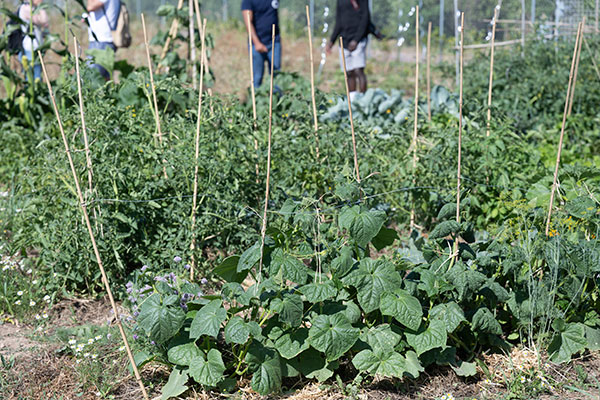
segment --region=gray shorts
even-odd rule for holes
[[[366,61],[368,38],[363,38],[358,44],[354,51],[350,51],[346,49],[343,49],[343,54],[345,58],[347,71],[351,71],[356,69],[365,68],[366,66]],[[340,64],[342,71],[343,69],[342,52],[340,49]]]

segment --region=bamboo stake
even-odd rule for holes
[[[90,152],[83,104],[83,96],[82,92],[79,59],[79,53],[78,48],[79,44],[76,37],[74,35],[74,50],[76,65],[76,73],[78,92],[79,105],[81,122],[84,141],[86,160],[86,166],[88,178],[88,189],[90,194],[93,193],[93,169]],[[96,229],[98,229],[98,223],[97,219],[99,212],[99,206],[92,209],[94,215],[94,219],[96,223]]]
[[[195,264],[195,257],[194,253],[196,246],[196,236],[194,232],[196,219],[197,197],[198,192],[199,148],[200,131],[202,110],[203,83],[204,75],[204,67],[205,37],[207,19],[204,19],[200,35],[201,37],[201,52],[199,94],[196,129],[195,144],[195,164],[194,173],[193,196],[192,212],[191,217],[191,223],[192,241],[190,246],[191,256],[190,281],[194,282]]]
[[[267,157],[266,178],[265,201],[264,208],[261,231],[261,244],[258,277],[258,284],[260,284],[262,271],[263,259],[263,255],[267,224],[267,218],[270,184],[271,151],[272,125],[273,88],[274,58],[275,25],[273,23],[272,28],[272,52],[270,74],[270,85],[269,108],[268,139]]]
[[[196,17],[198,25],[198,29],[200,30],[202,26],[202,22],[199,3],[198,0],[192,0],[194,1],[194,5],[196,12]],[[208,52],[204,51],[204,53],[202,56],[202,61],[204,64],[205,72],[209,72],[210,70],[208,59],[206,53]],[[211,95],[212,96],[210,92],[210,87],[209,89],[209,95]],[[206,35],[204,35],[204,36],[206,40]]]
[[[355,130],[354,127],[350,95],[348,81],[346,64],[343,43],[343,39],[340,35],[340,43],[339,43],[342,54],[342,59],[345,85],[346,89],[348,106],[351,129],[353,149],[354,160],[354,164],[357,182],[360,184],[361,182],[359,170],[358,160],[356,146]]]
[[[431,104],[431,68],[430,70],[431,62],[431,38],[432,22],[429,22],[428,25],[427,48],[427,93],[428,115],[428,121],[431,122],[432,115]]]
[[[488,91],[488,100],[487,104],[488,108],[487,113],[487,122],[486,135],[488,138],[490,134],[491,118],[492,95],[493,85],[494,63],[495,39],[497,22],[498,14],[498,10],[496,7],[494,10],[494,17],[492,29],[491,45],[490,62],[489,84]]]
[[[309,7],[307,4],[306,11],[308,32],[309,48],[309,52],[311,80],[311,93],[312,105],[314,121],[315,146],[317,162],[319,162],[320,156],[319,147],[318,124],[318,118],[316,105],[315,92],[314,60],[313,53],[313,48],[311,27],[311,23]]]
[[[110,286],[108,278],[104,269],[100,254],[95,239],[87,209],[83,196],[67,140],[54,95],[43,59],[41,54],[38,50],[38,54],[55,114],[73,177],[75,183],[77,194],[93,248],[94,254],[100,270],[105,288],[114,313],[116,322],[119,330],[130,362],[136,379],[142,392],[144,399],[149,399],[131,350],[127,337],[121,322],[119,312],[114,299]]]
[[[581,52],[584,37],[586,16],[584,16],[581,23],[581,31],[578,46],[574,74],[571,92],[570,95],[568,115],[569,116],[571,115],[573,106],[575,89],[577,81],[579,63]]]
[[[247,20],[248,42],[249,63],[250,73],[250,84],[252,105],[253,115],[253,129],[256,130],[257,126],[257,113],[255,93],[254,80],[253,56],[252,37],[250,26],[252,22],[248,13],[246,20]],[[255,165],[256,178],[256,182],[259,183],[259,175],[258,152],[258,142],[255,136],[254,138],[254,148],[257,155],[257,161]]]
[[[161,53],[160,60],[164,59],[172,41],[176,35],[179,28],[179,21],[176,17],[172,22],[167,39],[166,40]],[[179,0],[177,7],[177,11],[181,10],[182,9],[184,0]]]
[[[568,113],[570,95],[572,88],[573,77],[579,43],[581,35],[581,30],[582,24],[579,22],[578,30],[573,55],[569,78],[562,123],[560,135],[554,174],[552,186],[545,232],[546,236],[549,236],[553,203],[554,201],[558,178],[558,173],[564,137],[566,121]]]
[[[458,156],[457,179],[457,198],[456,203],[457,207],[456,214],[456,221],[460,223],[460,212],[461,190],[461,173],[462,151],[462,142],[463,120],[463,75],[464,53],[463,47],[464,43],[464,11],[461,14],[460,39],[460,48],[459,91],[459,125],[458,148]]]
[[[142,12],[141,17],[143,30],[144,40],[145,45],[150,78],[153,98],[155,121],[157,127],[158,133],[158,137],[160,146],[162,147],[163,141],[158,107],[155,86],[153,76],[153,72],[151,59],[146,28],[144,15]],[[165,178],[167,178],[166,166],[163,165],[163,173]],[[163,163],[166,161],[163,159]]]
[[[189,52],[191,68],[192,80],[192,85],[195,90],[197,83],[197,73],[195,64],[196,56],[195,34],[194,23],[194,11],[193,0],[189,0],[188,4],[189,14],[188,12],[189,20],[189,46],[190,50]],[[200,29],[200,25],[198,28]],[[203,62],[203,60],[200,61]]]
[[[415,50],[416,54],[415,67],[415,87],[414,110],[414,125],[412,141],[411,145],[413,154],[412,159],[413,177],[412,181],[413,187],[416,186],[416,182],[417,154],[418,128],[418,114],[419,92],[419,82],[420,50],[419,52],[420,44],[419,35],[420,31],[419,6],[416,6],[415,38],[416,42],[416,46]],[[411,190],[411,202],[410,225],[411,232],[415,226],[415,214],[414,195]]]

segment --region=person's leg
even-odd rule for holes
[[[350,70],[352,71],[347,71],[347,73],[348,87],[350,92],[355,92],[356,90],[356,84],[357,80],[356,75],[356,71],[354,70]]]
[[[364,93],[366,92],[367,88],[367,78],[363,68],[358,68],[360,69],[355,70],[356,79],[358,84],[358,88],[359,92]]]
[[[259,53],[255,48],[253,44],[252,48],[253,64],[254,83],[254,87],[257,88],[261,85],[263,79],[264,71],[264,64],[265,58],[264,53]]]
[[[281,69],[281,43],[279,39],[276,39],[275,44],[274,42],[273,57],[274,57],[273,66],[274,71],[280,71]],[[271,48],[269,48],[269,53],[268,55],[269,59],[269,63],[271,60]]]

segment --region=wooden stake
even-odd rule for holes
[[[201,40],[200,73],[199,94],[196,129],[195,144],[195,164],[194,173],[193,196],[192,212],[191,217],[191,223],[192,241],[190,246],[191,256],[190,281],[194,282],[195,266],[195,257],[194,253],[196,246],[195,224],[196,220],[197,196],[198,192],[199,148],[200,131],[202,110],[203,85],[204,73],[204,59],[205,45],[206,19],[204,19],[201,34],[200,32]]]
[[[488,138],[490,134],[491,118],[492,95],[493,85],[494,61],[495,42],[495,38],[496,30],[498,15],[498,10],[496,7],[494,10],[494,17],[492,29],[490,61],[489,83],[488,90],[488,100],[487,104],[488,108],[487,113],[487,122],[486,135]]]
[[[546,236],[549,236],[553,203],[557,186],[559,165],[564,137],[566,121],[568,113],[570,95],[572,88],[573,79],[577,53],[581,36],[582,24],[579,22],[572,60],[566,97],[561,129],[554,174],[552,186],[545,232]]]
[[[463,76],[464,52],[463,48],[464,42],[464,11],[461,14],[460,39],[460,48],[459,91],[459,124],[458,147],[457,188],[457,198],[456,203],[457,207],[456,214],[456,221],[460,223],[460,211],[461,189],[461,172],[462,150],[463,113]]]
[[[192,81],[192,85],[195,90],[197,83],[197,73],[195,64],[196,56],[195,34],[194,23],[194,7],[193,0],[189,0],[188,3],[189,14],[188,12],[189,20],[189,52],[191,68]],[[203,62],[203,60],[200,61]]]
[[[163,142],[162,133],[160,121],[159,112],[153,75],[152,63],[150,53],[144,15],[142,12],[141,17],[143,30],[144,40],[146,51],[152,92],[154,109],[155,121],[157,127],[159,143],[162,148]],[[165,178],[167,178],[166,166],[163,164],[163,173]],[[162,161],[165,163],[165,160]]]
[[[252,37],[250,25],[252,23],[248,14],[247,16],[248,45],[249,58],[250,80],[251,98],[252,102],[253,118],[253,129],[256,130],[257,126],[257,113],[255,93],[254,80],[253,56]],[[259,183],[259,175],[258,152],[258,142],[255,136],[254,139],[254,144],[255,152],[257,156],[257,161],[255,165],[256,178],[256,182]]]
[[[427,48],[427,93],[428,115],[428,121],[431,122],[432,115],[431,104],[431,72],[430,68],[431,64],[431,38],[432,22],[429,22],[428,25]]]
[[[161,62],[165,58],[167,53],[170,46],[171,41],[176,37],[179,26],[179,21],[176,16],[172,23],[169,32],[168,36],[163,47],[160,58]],[[182,9],[184,0],[179,0],[177,7],[177,12]]]
[[[270,86],[269,109],[268,138],[267,158],[266,179],[265,200],[261,232],[261,244],[258,277],[258,282],[260,285],[262,271],[263,255],[267,224],[267,217],[269,197],[270,185],[271,150],[272,126],[273,87],[274,62],[275,34],[275,26],[273,23],[272,28],[272,51],[270,74]]]
[[[346,64],[343,43],[343,39],[340,35],[339,46],[340,44],[340,50],[342,53],[342,59],[345,85],[346,89],[348,106],[351,129],[353,149],[355,171],[356,175],[356,179],[359,184],[361,183],[357,153],[356,146],[356,142],[352,111],[350,95],[348,81]]]
[[[581,52],[583,42],[585,29],[585,23],[586,17],[584,16],[581,23],[581,31],[578,46],[574,74],[571,92],[570,95],[568,115],[569,116],[571,115],[573,106],[575,89],[577,81],[579,63]]]
[[[419,94],[419,82],[420,50],[419,52],[420,44],[419,36],[420,32],[419,6],[416,6],[415,38],[416,42],[415,53],[416,51],[415,70],[415,86],[414,109],[414,125],[412,141],[411,145],[413,154],[412,159],[413,177],[412,181],[414,187],[416,183],[417,153],[418,129],[418,116]],[[411,191],[411,203],[410,226],[411,232],[415,226],[415,208],[413,191]]]
[[[100,254],[97,246],[84,199],[76,172],[67,140],[54,95],[43,59],[40,51],[38,54],[55,114],[73,177],[75,184],[78,197],[85,222],[92,244],[94,253],[102,276],[102,280],[104,284],[115,318],[119,330],[130,362],[133,370],[135,378],[139,385],[143,395],[144,399],[148,400],[149,398],[135,362],[127,337],[122,325],[118,309],[115,302],[110,286],[108,278],[104,269]]]
[[[318,122],[318,118],[316,105],[315,92],[314,60],[313,53],[313,49],[310,14],[309,7],[307,4],[306,8],[307,24],[308,31],[309,49],[310,70],[311,84],[311,93],[312,103],[314,122],[315,145],[317,163],[320,158],[319,149]]]

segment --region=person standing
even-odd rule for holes
[[[241,8],[243,17],[247,28],[251,33],[252,43],[254,79],[254,87],[257,88],[261,85],[264,74],[264,65],[266,61],[269,70],[273,61],[273,71],[279,71],[281,67],[281,45],[280,41],[278,16],[279,0],[242,0]],[[275,25],[275,42],[272,41],[272,26]],[[273,60],[271,60],[272,54],[272,48],[274,52]]]
[[[43,29],[49,28],[49,19],[45,10],[38,7],[42,4],[43,0],[34,0],[30,3],[24,1],[19,8],[18,13],[18,17],[26,24],[21,27],[23,34],[22,48],[19,54],[19,59],[23,65],[23,56],[31,63],[34,59],[34,52],[40,47],[43,42],[44,34]],[[40,79],[42,70],[38,61],[33,65],[34,79]]]
[[[368,34],[377,32],[370,20],[370,14],[368,0],[337,0],[336,17],[335,27],[326,48],[327,53],[330,54],[333,46],[339,36],[343,37],[343,42],[344,48],[340,55],[345,58],[346,64],[348,85],[350,93],[351,99],[356,96],[357,92],[364,93],[367,89],[367,78],[365,74],[366,60],[366,53],[368,42]]]
[[[109,49],[116,52],[116,47],[113,41],[112,31],[116,29],[118,21],[121,5],[120,0],[87,0],[87,4],[89,32],[89,49],[101,49],[99,50]],[[106,80],[110,80],[110,74],[104,67],[98,64],[94,64],[90,66],[98,71]]]

